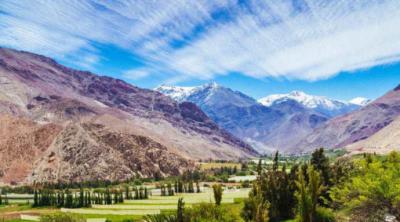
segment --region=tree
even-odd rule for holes
[[[175,193],[178,193],[178,183],[176,180],[174,183],[174,189]]]
[[[82,186],[80,189],[79,196],[79,200],[78,207],[83,207],[84,205],[84,192]]]
[[[4,204],[7,205],[9,204],[7,193],[6,192],[4,199]]]
[[[274,171],[278,170],[279,164],[279,151],[276,151],[273,161],[273,169]]]
[[[135,194],[134,199],[139,199],[139,189],[138,191],[137,187],[134,188]]]
[[[146,186],[144,189],[144,199],[148,199],[148,190]],[[172,192],[173,192],[173,191],[172,190]]]
[[[298,176],[298,180],[296,181],[297,187],[298,189],[296,193],[297,203],[297,221],[302,222],[311,222],[312,218],[310,214],[312,206],[311,205],[311,198],[308,194],[307,188],[307,184],[305,180],[305,177],[302,169],[299,173]]]
[[[183,184],[181,180],[178,180],[178,191],[176,192],[180,193],[183,193]]]
[[[190,179],[188,186],[188,192],[190,193],[194,193],[193,181],[191,180]]]
[[[265,215],[265,213],[259,211],[260,206],[265,208],[266,204],[268,204],[268,216],[270,221],[280,221],[292,218],[293,216],[293,210],[295,206],[295,199],[294,194],[296,187],[294,182],[296,177],[296,166],[288,174],[285,169],[279,170],[279,169],[261,172],[261,174],[253,184],[253,188],[249,196],[249,200],[245,201],[245,205],[242,212],[242,217],[247,221],[254,221],[256,217],[260,218],[261,215]]]
[[[139,192],[139,199],[144,199],[144,191],[143,187],[140,187]],[[164,188],[164,193],[165,191],[165,186]]]
[[[255,183],[254,182],[253,187],[249,195],[249,198],[244,201],[244,206],[241,213],[242,218],[247,222],[268,222],[269,220],[269,210],[270,204],[264,198],[259,186]]]
[[[184,211],[185,211],[184,207],[185,203],[184,204],[183,198],[179,198],[177,206],[177,222],[184,222]]]
[[[125,188],[125,199],[128,199],[129,201],[130,197],[130,190],[129,185],[126,185]]]
[[[199,182],[200,181],[196,181],[196,187],[197,193],[200,193],[201,192]]]
[[[330,168],[329,159],[325,156],[324,152],[324,148],[319,148],[321,149],[316,149],[312,154],[311,160],[310,161],[311,165],[313,165],[315,169],[319,171],[321,175],[322,182],[324,186],[330,186],[331,184],[331,172]]]
[[[166,191],[166,195],[171,196],[172,196],[172,185],[169,183],[167,183]]]
[[[262,171],[262,160],[260,157],[257,167],[257,174],[260,175],[261,175]]]
[[[87,197],[87,207],[90,207],[92,204],[91,194],[88,190]]]
[[[298,179],[296,182],[297,187],[296,196],[298,205],[297,214],[297,220],[300,222],[314,222],[318,221],[317,218],[317,208],[319,199],[323,188],[319,172],[315,170],[314,166],[309,166],[307,171],[309,182],[306,182],[303,170],[299,170]]]
[[[213,187],[213,190],[215,202],[216,205],[220,205],[221,203],[223,193],[223,189],[221,185],[219,184],[215,184],[211,187]]]
[[[68,190],[67,189],[66,194],[67,195],[66,200],[65,207],[68,208],[73,208],[73,198],[72,193]]]
[[[38,197],[38,192],[36,189],[34,192],[34,202],[33,206],[35,207],[38,206],[39,202]],[[0,200],[1,198],[1,193],[0,195]],[[2,204],[1,201],[0,204]]]
[[[105,193],[105,204],[107,205],[111,205],[112,203],[112,196],[108,187],[107,186]]]

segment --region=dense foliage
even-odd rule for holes
[[[293,164],[289,172],[284,165],[279,167],[278,155],[274,155],[272,167],[265,168],[260,161],[257,167],[259,177],[254,183],[248,198],[245,202],[242,212],[242,216],[245,221],[263,222],[268,221],[279,221],[293,218],[299,222],[321,222],[342,221],[384,221],[390,218],[400,218],[400,154],[393,152],[386,156],[368,155],[350,158],[343,157],[331,162],[322,149],[317,149],[311,156],[310,160],[299,165]]]
[[[202,203],[198,205],[195,205],[190,208],[185,208],[184,205],[183,199],[180,199],[178,203],[178,209],[176,214],[171,214],[149,215],[144,218],[144,222],[233,222],[240,221],[240,217],[236,214],[228,209],[221,206],[208,203]]]
[[[260,161],[257,168],[259,175],[258,180],[254,183],[253,188],[250,194],[249,199],[245,200],[244,208],[242,214],[245,221],[261,221],[255,219],[262,217],[262,221],[268,221],[264,218],[268,217],[270,221],[280,221],[285,219],[289,219],[293,217],[294,199],[296,173],[297,167],[293,167],[291,171],[287,171],[284,165],[280,170],[279,167],[278,152],[274,158],[273,164],[271,169],[264,170]],[[265,212],[268,205],[268,213]]]
[[[343,208],[349,211],[351,216],[351,221],[384,221],[387,216],[394,216],[400,219],[400,153],[393,152],[385,157],[366,155],[362,159],[355,161],[355,166],[349,178],[332,189],[332,198],[337,208]]]

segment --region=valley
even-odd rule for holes
[[[388,179],[396,181],[399,155],[398,126],[400,96],[398,87],[372,102],[358,98],[352,102],[339,101],[295,91],[288,94],[272,95],[256,100],[238,91],[213,83],[197,87],[177,87],[161,86],[153,90],[139,88],[120,80],[68,68],[44,56],[16,50],[0,48],[0,71],[4,87],[0,87],[0,218],[9,221],[112,221],[121,222],[198,221],[238,222],[297,221],[303,214],[297,208],[313,206],[315,210],[307,212],[318,221],[357,221],[363,219],[371,205],[358,205],[365,200],[346,191],[353,189],[374,192],[375,180],[385,184]],[[398,215],[397,201],[393,203],[372,215],[378,218]],[[376,178],[369,184],[358,187],[354,180],[366,180],[367,173]],[[398,197],[391,184],[387,189],[390,195],[372,193],[389,199]],[[378,177],[381,168],[389,173],[387,178]],[[304,202],[302,198],[318,195]],[[348,203],[355,201],[356,208]],[[380,202],[371,196],[371,201]]]

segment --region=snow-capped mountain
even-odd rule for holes
[[[215,82],[211,82],[200,86],[190,87],[172,86],[162,85],[154,89],[174,99],[179,102],[187,101],[192,102],[204,108],[205,105],[210,106],[223,106],[227,104],[233,104],[240,107],[245,106],[250,106],[258,102],[256,100],[238,91],[233,90],[219,85]]]
[[[370,103],[373,100],[367,99],[369,98],[360,97],[356,97],[349,101],[349,103],[355,104],[360,106],[364,106]]]
[[[300,91],[293,91],[287,94],[275,94],[259,99],[258,102],[268,107],[290,100],[293,100],[312,110],[316,111],[328,116],[332,117],[344,114],[360,108],[360,105],[358,104],[342,101],[330,99],[326,97],[310,95]]]
[[[175,100],[179,102],[181,102],[185,101],[187,97],[188,97],[196,91],[198,90],[198,87],[188,87],[174,86],[162,85],[154,89],[155,90],[160,92],[164,94],[165,95],[167,95]]]

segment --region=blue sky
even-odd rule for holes
[[[376,98],[400,83],[400,0],[340,1],[316,0],[285,0],[279,1],[263,0],[228,0],[198,1],[176,0],[116,1],[60,1],[3,0],[0,6],[0,45],[47,55],[66,65],[122,79],[141,87],[153,88],[161,84],[188,86],[214,81],[258,98],[274,93],[284,93],[294,90],[346,100],[359,96]]]

